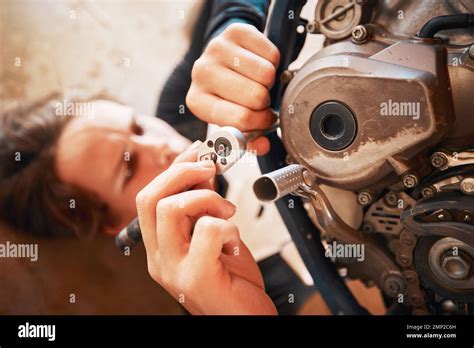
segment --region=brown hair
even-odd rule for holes
[[[14,102],[13,105],[5,106],[0,115],[0,218],[20,232],[43,237],[64,236],[91,237],[100,231],[105,223],[106,207],[95,195],[73,186],[62,183],[57,176],[55,169],[55,161],[56,145],[61,132],[71,117],[58,114],[56,106],[66,100],[61,94],[56,93],[35,102]],[[70,100],[67,102],[75,102],[78,100]]]

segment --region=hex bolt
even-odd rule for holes
[[[373,198],[371,193],[367,191],[363,191],[358,194],[358,203],[362,205],[362,206],[366,206],[372,203],[373,202]]]
[[[405,174],[402,178],[403,185],[407,188],[414,188],[418,183],[418,179],[416,175],[412,174]]]
[[[444,153],[440,152],[437,152],[432,155],[431,160],[432,165],[436,168],[440,168],[445,166],[446,165],[448,160],[446,155]]]
[[[311,21],[313,22],[308,22],[306,26],[306,29],[308,33],[313,33],[313,34],[318,32],[319,28],[319,26],[317,22],[315,21]]]
[[[458,256],[449,255],[444,257],[442,261],[441,266],[446,275],[452,279],[461,280],[467,278],[470,272],[471,268],[470,264],[465,260],[463,256],[460,255]]]
[[[461,181],[461,185],[460,185],[462,192],[468,195],[470,195],[474,194],[474,178],[468,177],[470,178],[466,178]]]
[[[422,197],[426,198],[429,197],[433,197],[435,193],[435,189],[434,189],[431,187],[426,187],[421,190]]]
[[[363,43],[366,39],[368,35],[368,32],[365,26],[361,25],[357,25],[353,30],[352,32],[352,36],[353,40],[357,43]]]

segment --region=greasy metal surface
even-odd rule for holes
[[[429,314],[429,313],[426,307],[425,301],[425,297],[423,293],[420,288],[420,283],[418,274],[413,270],[409,269],[403,271],[403,276],[407,285],[407,292],[408,302],[412,305],[413,309],[413,314]]]
[[[423,0],[411,1],[389,0],[379,1],[380,6],[377,10],[374,18],[374,22],[383,26],[387,31],[399,36],[414,36],[427,21],[433,17],[442,15],[462,13],[474,13],[474,2],[470,0]],[[452,42],[461,43],[469,42],[472,40],[469,36],[469,30],[453,30],[449,32]],[[440,32],[441,35],[446,35],[448,32]]]
[[[422,150],[437,143],[449,129],[453,121],[451,98],[447,84],[444,85],[437,80],[447,76],[444,47],[409,41],[396,44],[385,49],[368,58],[343,54],[321,58],[313,57],[296,75],[289,85],[282,102],[281,114],[281,123],[283,140],[290,156],[313,172],[326,183],[349,189],[359,189],[381,179],[393,170],[388,160],[392,156],[412,157]],[[342,151],[329,151],[322,148],[312,139],[308,126],[311,113],[318,105],[331,100],[341,101],[351,109],[357,120],[358,133],[353,143]],[[402,107],[401,103],[420,103],[406,105],[420,108],[418,112],[403,116],[394,116],[392,112],[394,104]],[[387,115],[383,114],[382,105],[386,106]],[[424,62],[419,62],[419,56],[424,57]]]
[[[415,203],[415,201],[408,195],[404,193],[397,194],[395,193],[391,193],[395,196],[396,202],[387,202],[387,198],[383,197],[369,207],[364,217],[364,223],[368,223],[372,226],[374,230],[373,232],[393,235],[398,236],[403,229],[400,219],[400,216],[402,212],[406,207]]]
[[[447,237],[439,240],[433,244],[429,252],[428,260],[430,268],[434,275],[443,283],[450,287],[458,289],[474,289],[474,274],[470,274],[464,279],[452,279],[442,267],[442,261],[443,257],[446,257],[445,253],[451,253],[452,255],[453,250],[457,250],[457,255],[454,256],[458,258],[465,257],[469,260],[471,265],[474,258],[474,247],[453,238]]]
[[[362,6],[353,1],[347,0],[319,0],[315,10],[315,21],[320,32],[330,39],[342,39],[349,36],[355,26],[359,24],[362,18]]]
[[[388,283],[386,281],[388,277],[401,278],[401,274],[398,267],[383,246],[377,243],[370,236],[365,235],[349,226],[336,214],[332,206],[324,193],[321,189],[318,184],[314,184],[306,191],[306,195],[310,200],[312,205],[315,210],[318,227],[326,232],[327,234],[341,243],[348,244],[361,244],[365,245],[365,260],[357,267],[359,272],[365,277],[372,280],[389,295],[392,293]]]

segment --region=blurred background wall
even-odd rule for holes
[[[154,113],[158,94],[168,75],[184,53],[188,45],[189,33],[203,0],[0,0],[0,22],[2,62],[0,68],[1,77],[0,94],[2,98],[20,97],[35,98],[46,94],[51,91],[77,87],[90,91],[105,90],[114,96],[135,107],[142,113]]]

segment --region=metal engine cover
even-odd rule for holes
[[[397,163],[408,161],[422,151],[439,142],[450,130],[454,122],[453,102],[450,89],[445,47],[440,44],[415,40],[406,40],[382,47],[368,55],[361,54],[359,47],[352,52],[335,52],[329,47],[317,53],[297,72],[285,91],[281,106],[280,115],[283,142],[292,160],[306,167],[324,183],[349,190],[357,190],[375,183],[394,171]],[[324,50],[332,50],[329,56]]]

